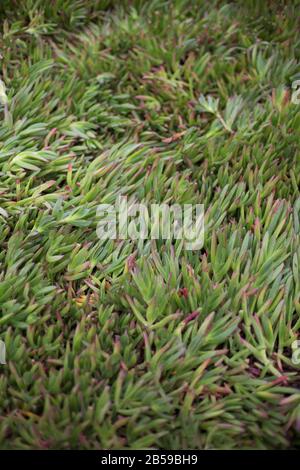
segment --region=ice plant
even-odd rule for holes
[[[0,449],[159,449],[279,449],[296,448],[300,443],[299,337],[300,319],[300,211],[299,104],[293,99],[300,76],[299,2],[280,2],[166,1],[57,0],[53,2],[2,0],[0,7],[1,28],[0,135],[0,339],[6,350],[5,360],[0,361]],[[186,252],[181,240],[98,239],[97,230],[99,204],[113,205],[120,194],[144,204],[203,204],[205,209],[205,236],[203,248]]]

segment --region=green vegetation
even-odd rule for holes
[[[0,448],[5,449],[135,449],[139,448],[192,449],[296,448],[300,443],[300,366],[293,356],[300,325],[300,161],[299,154],[300,106],[292,102],[292,83],[300,78],[299,1],[212,1],[1,0],[0,169],[0,339],[6,343],[6,365],[0,365]],[[181,241],[98,240],[96,211],[99,203],[114,203],[118,192],[144,202],[205,204],[205,243],[201,251],[185,251]]]

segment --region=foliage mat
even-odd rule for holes
[[[0,366],[0,448],[7,449],[283,449],[299,447],[300,417],[299,343],[300,313],[300,212],[299,105],[293,98],[293,83],[300,79],[299,1],[212,1],[2,0],[0,7],[1,30],[0,135],[0,339],[6,346],[6,363]],[[186,251],[181,240],[99,240],[96,232],[98,204],[114,204],[118,194],[134,197],[138,202],[205,204],[205,238],[202,250]]]

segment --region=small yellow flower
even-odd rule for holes
[[[79,306],[82,306],[86,301],[87,296],[85,295],[81,295],[81,296],[74,299],[76,304]]]

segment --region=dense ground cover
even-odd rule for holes
[[[300,77],[299,2],[224,1],[78,1],[3,0],[1,4],[0,169],[0,339],[6,343],[6,364],[0,366],[0,448],[71,448],[75,449],[124,448],[286,448],[299,446],[300,406],[299,354],[293,349],[300,326],[300,234],[299,155],[300,105],[292,101],[292,83]],[[99,203],[114,203],[118,192],[141,201],[205,204],[205,243],[201,251],[185,251],[181,242],[160,241],[98,240],[96,210]]]

